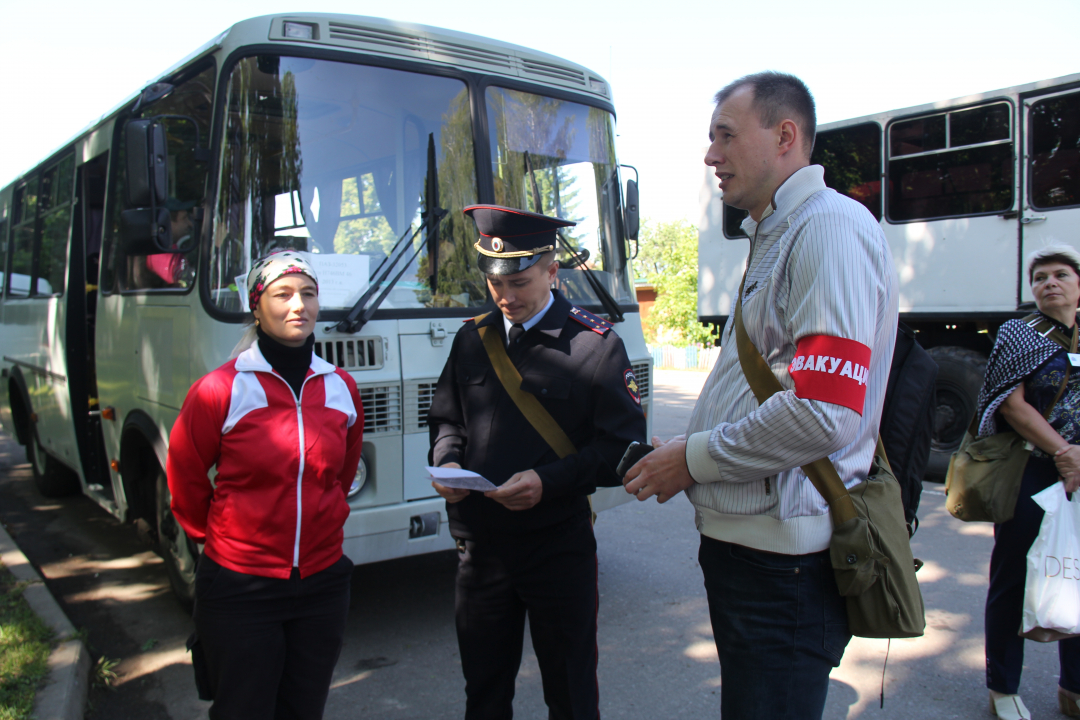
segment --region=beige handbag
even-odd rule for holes
[[[1023,474],[1033,446],[1013,430],[977,438],[979,421],[975,417],[967,431],[959,449],[951,457],[946,479],[946,507],[953,516],[965,522],[980,521],[998,523],[1006,522],[1013,517]],[[1033,329],[1073,352],[1077,351],[1078,326],[1074,326],[1071,341],[1049,321],[1044,319]],[[1043,413],[1044,419],[1048,419],[1052,410],[1065,392],[1071,369],[1070,363],[1054,400]],[[1024,320],[1030,322],[1040,316],[1031,315]]]

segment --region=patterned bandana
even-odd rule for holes
[[[318,291],[318,279],[312,266],[302,257],[298,253],[291,251],[279,251],[266,256],[254,264],[247,276],[247,287],[249,295],[249,309],[253,310],[257,306],[260,296],[270,284],[283,276],[294,273],[301,273],[310,277],[315,283]]]

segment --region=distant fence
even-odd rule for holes
[[[692,370],[711,370],[722,348],[716,347],[701,347],[692,345],[687,347],[655,346],[649,346],[655,368],[681,369]]]

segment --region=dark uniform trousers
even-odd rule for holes
[[[223,567],[204,554],[199,560],[196,576],[195,627],[205,656],[208,685],[215,701],[209,711],[210,720],[319,720],[323,715],[332,675],[342,646],[350,599],[350,588],[353,563],[345,556],[329,567],[302,580],[296,568],[289,579],[269,578],[236,572]]]
[[[596,543],[588,513],[549,527],[520,535],[483,534],[459,543],[459,570],[457,578],[455,611],[460,653],[466,684],[466,720],[508,720],[513,717],[512,702],[521,659],[526,615],[542,677],[543,690],[550,720],[595,720],[599,719],[597,669],[597,613],[598,601]]]

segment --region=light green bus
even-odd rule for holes
[[[252,260],[277,247],[307,253],[321,277],[316,353],[354,376],[366,409],[363,460],[350,496],[343,550],[359,564],[452,548],[443,501],[435,496],[426,473],[429,401],[457,328],[490,302],[475,263],[475,230],[461,211],[472,203],[493,203],[553,214],[578,221],[563,237],[558,284],[570,301],[618,321],[649,415],[651,366],[628,269],[638,225],[636,181],[622,182],[615,152],[614,109],[606,80],[587,69],[531,50],[466,34],[366,17],[302,14],[259,17],[235,24],[0,192],[0,421],[26,448],[38,489],[48,497],[82,491],[112,514],[157,539],[174,589],[183,602],[192,601],[195,548],[171,516],[163,470],[169,432],[192,381],[226,361],[239,338],[247,309],[243,285]],[[617,488],[593,496],[599,510],[627,497]]]

